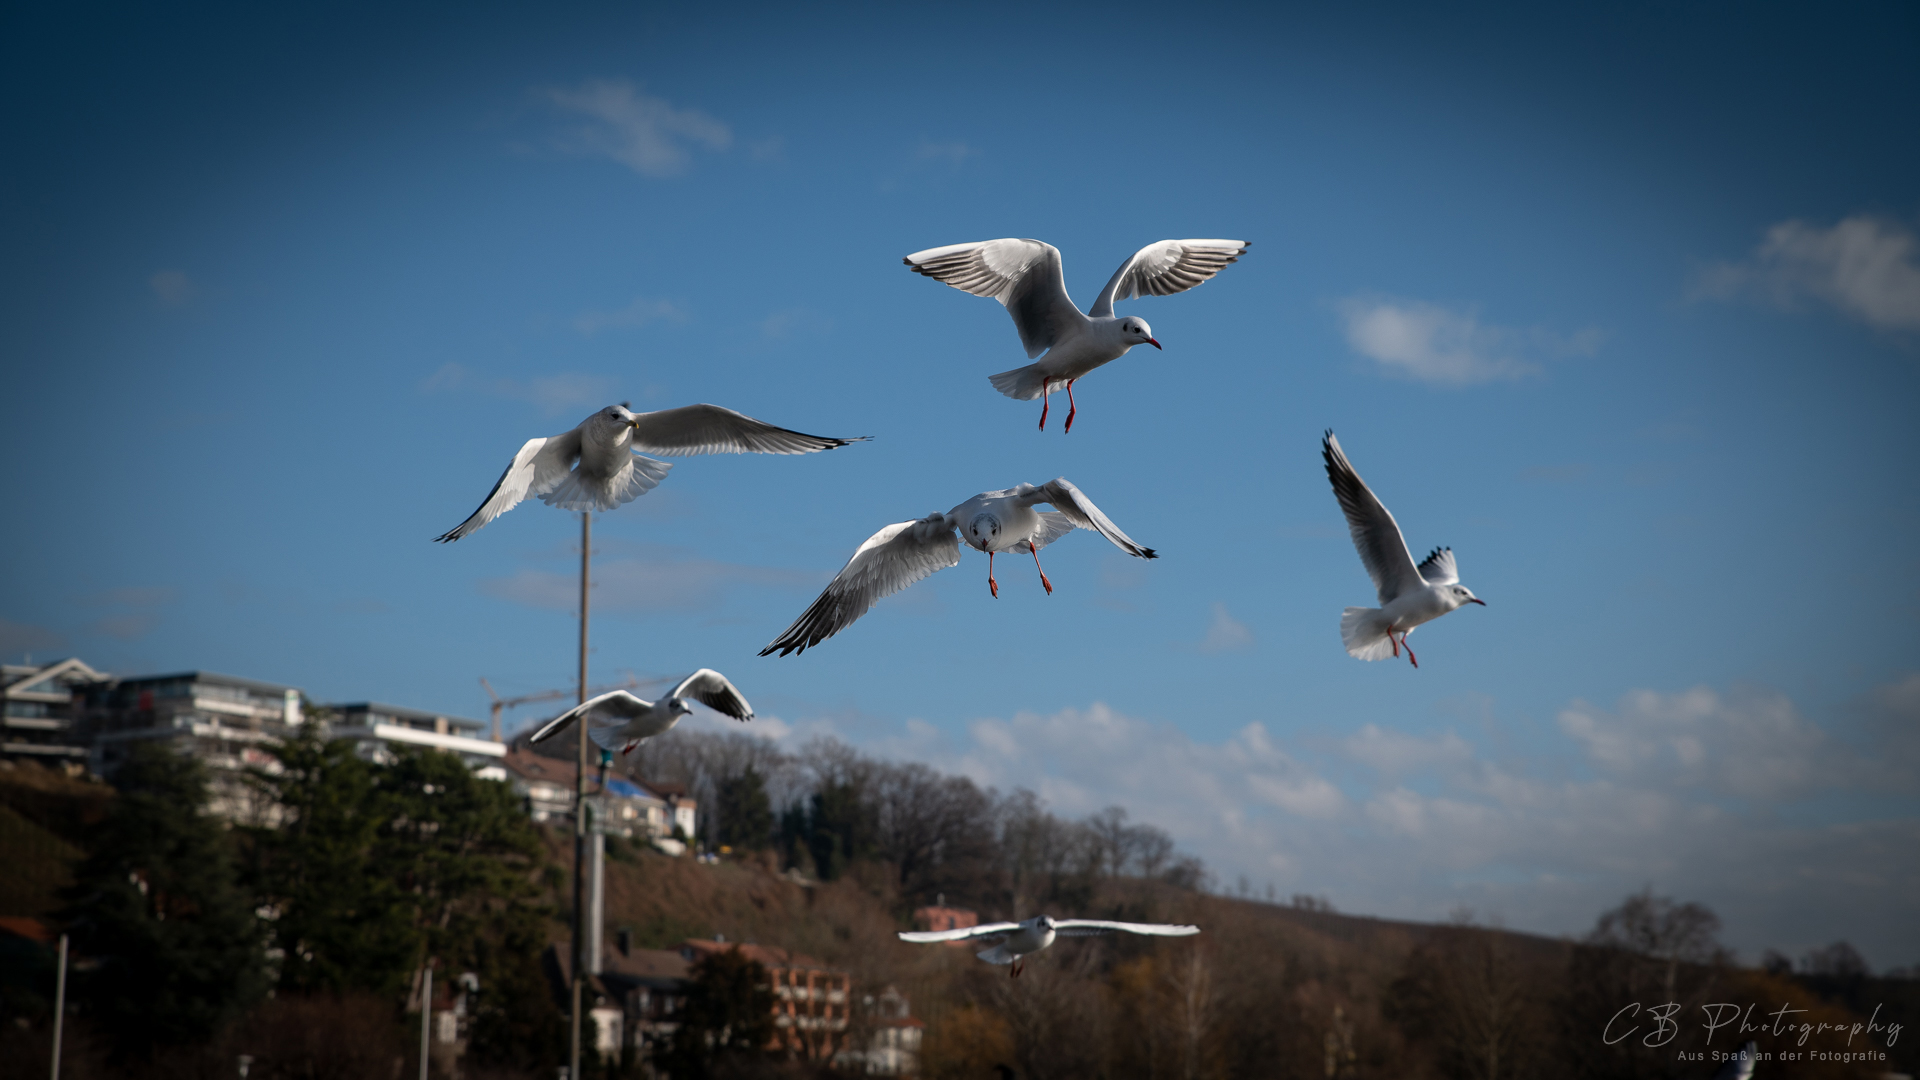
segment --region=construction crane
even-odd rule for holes
[[[530,703],[575,697],[576,691],[557,689],[509,698],[503,698],[495,692],[486,678],[481,676],[480,681],[492,700],[491,707],[491,729],[493,742],[501,742],[503,710]],[[619,689],[634,690],[647,685],[629,673],[622,682],[589,688],[588,697]]]

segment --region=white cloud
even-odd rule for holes
[[[165,270],[154,273],[148,280],[149,287],[154,295],[162,304],[172,307],[182,306],[194,298],[199,292],[197,285],[181,270]]]
[[[1920,953],[1920,935],[1897,898],[1920,893],[1920,739],[1881,739],[1879,734],[1920,727],[1920,674],[1875,691],[1865,704],[1874,751],[1866,754],[1808,719],[1783,695],[1757,690],[1635,691],[1608,710],[1575,701],[1560,713],[1561,750],[1513,760],[1489,756],[1457,732],[1412,732],[1381,720],[1312,751],[1285,746],[1265,722],[1248,723],[1220,743],[1196,742],[1175,726],[1132,718],[1105,705],[977,719],[951,741],[923,723],[903,736],[861,740],[875,751],[928,761],[1000,789],[1027,786],[1064,814],[1080,815],[1114,804],[1168,831],[1220,876],[1329,896],[1345,911],[1438,921],[1462,904],[1505,919],[1518,929],[1552,934],[1585,932],[1599,913],[1642,886],[1707,903],[1725,918],[1729,941],[1751,958],[1767,946],[1794,952],[1845,937],[1880,964],[1909,963]],[[1846,798],[1873,792],[1882,802],[1876,811],[1844,809]],[[829,730],[801,720],[799,731]]]
[[[1920,255],[1914,233],[1898,222],[1863,214],[1848,217],[1825,229],[1794,219],[1774,225],[1748,260],[1710,266],[1695,283],[1695,295],[1726,299],[1754,293],[1785,307],[1794,307],[1804,296],[1821,300],[1868,324],[1886,330],[1920,330]]]
[[[829,332],[833,325],[830,320],[804,307],[795,307],[775,311],[760,323],[762,337],[769,340],[783,340],[802,335],[819,335]]]
[[[589,121],[567,132],[557,140],[562,149],[577,153],[609,157],[648,177],[664,177],[683,173],[692,159],[687,143],[717,151],[727,149],[732,141],[732,130],[723,122],[697,109],[676,109],[664,99],[640,93],[629,81],[615,79],[589,81],[573,89],[548,89],[543,96],[558,108],[587,117]]]
[[[1223,603],[1215,602],[1212,606],[1211,618],[1206,635],[1198,647],[1201,652],[1220,652],[1240,650],[1250,647],[1254,641],[1254,635],[1248,626],[1232,617]]]
[[[944,161],[952,165],[957,166],[969,158],[977,155],[979,151],[963,141],[956,140],[938,141],[923,138],[919,146],[916,157],[924,161]]]
[[[1540,372],[1539,359],[1573,355],[1591,355],[1598,349],[1599,331],[1587,329],[1566,337],[1540,328],[1520,329],[1481,324],[1476,314],[1456,312],[1427,302],[1391,300],[1373,297],[1351,297],[1336,305],[1345,320],[1348,343],[1356,352],[1378,362],[1387,372],[1434,384],[1458,386],[1527,376]]]
[[[627,305],[617,310],[584,312],[576,318],[574,325],[580,333],[590,336],[604,329],[625,329],[638,328],[657,321],[683,322],[688,315],[685,303],[667,299],[653,299],[637,296]]]

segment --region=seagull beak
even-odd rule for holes
[[[1151,337],[1148,337],[1145,342],[1152,345],[1157,349],[1161,349],[1163,350],[1161,344],[1155,339]]]
[[[1473,598],[1468,601],[1481,606],[1487,606],[1485,602],[1477,598]]]

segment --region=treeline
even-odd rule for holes
[[[1167,833],[1149,824],[1129,822],[1127,810],[1114,806],[1079,820],[1055,816],[1034,793],[1021,788],[1007,795],[921,764],[876,759],[834,739],[815,739],[792,753],[745,733],[676,730],[637,749],[626,767],[637,779],[685,783],[701,802],[701,835],[735,852],[775,851],[783,865],[829,882],[861,863],[886,867],[902,904],[919,907],[943,897],[951,905],[1022,917],[1038,913],[1041,903],[1070,907],[1091,903],[1100,881],[1116,877],[1151,879],[1182,889],[1201,889],[1209,879],[1200,859],[1179,853]]]

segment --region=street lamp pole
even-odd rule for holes
[[[573,891],[572,976],[570,1022],[570,1048],[568,1080],[579,1080],[581,1074],[583,1001],[585,986],[586,909],[585,866],[589,835],[587,793],[589,746],[587,721],[583,717],[576,720],[577,750]],[[578,703],[584,704],[587,698],[588,678],[589,577],[591,544],[591,511],[582,512],[581,555],[579,608]]]

